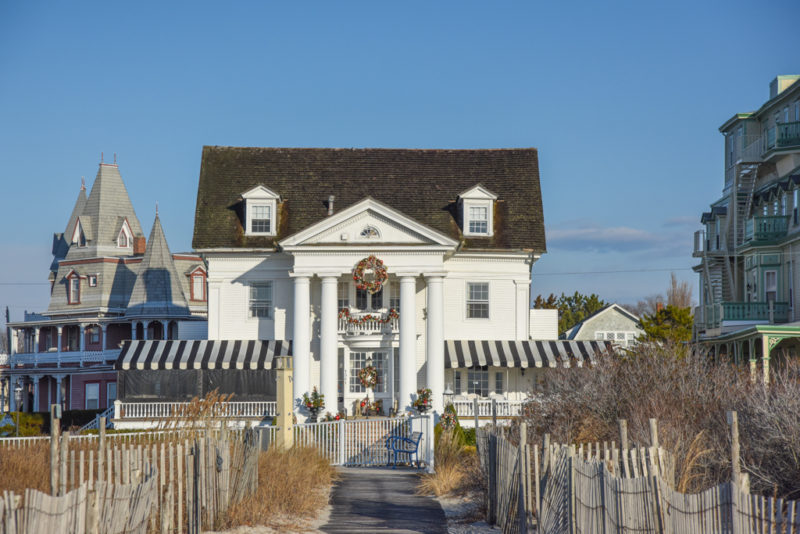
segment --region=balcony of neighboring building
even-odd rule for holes
[[[771,244],[783,238],[787,235],[790,216],[778,216],[756,216],[746,221],[745,232],[744,245],[752,245]]]
[[[765,161],[769,161],[772,156],[796,149],[800,150],[800,122],[787,122],[783,123],[779,123],[767,129],[764,136],[762,136],[762,156]]]
[[[726,254],[722,237],[721,235],[716,235],[712,236],[707,234],[704,230],[699,230],[694,233],[694,240],[693,257],[702,257],[708,255],[722,255]]]
[[[695,310],[695,322],[698,327],[708,329],[724,328],[726,326],[736,326],[748,324],[780,324],[789,322],[789,302],[723,302],[719,304],[699,307]]]

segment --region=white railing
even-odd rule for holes
[[[68,351],[60,352],[54,351],[27,353],[16,353],[10,357],[11,365],[32,365],[47,364],[78,363],[82,365],[86,363],[101,363],[117,360],[121,349],[109,349],[98,351]]]
[[[388,313],[370,312],[353,312],[346,316],[339,317],[339,333],[345,333],[351,335],[369,334],[378,333],[390,333],[399,331],[399,318],[389,318]]]
[[[178,417],[189,403],[185,402],[144,402],[140,403],[120,402],[115,405],[115,419],[156,419]],[[262,418],[268,416],[274,416],[276,412],[276,401],[255,401],[253,402],[230,402],[226,404],[215,413],[215,417],[252,418]]]
[[[5,353],[0,353],[0,366],[4,366],[9,364],[9,355]]]
[[[502,400],[498,399],[496,402],[497,417],[513,417],[521,415],[522,411],[522,407],[525,401]],[[455,400],[453,403],[456,413],[460,417],[475,417],[474,400]],[[492,405],[493,401],[490,399],[478,399],[478,417],[492,417]]]
[[[104,411],[96,416],[92,421],[86,424],[79,429],[79,432],[92,429],[99,429],[99,423],[101,417],[105,417],[107,421],[106,422],[106,428],[113,428],[112,418],[114,411],[113,405]]]

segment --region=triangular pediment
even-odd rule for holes
[[[456,247],[456,241],[390,207],[371,198],[367,198],[335,214],[282,241],[280,245],[284,248],[302,246],[389,246],[393,245],[406,246],[435,246]]]

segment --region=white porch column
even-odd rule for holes
[[[39,328],[38,326],[34,328],[34,344],[33,351],[31,352],[38,353],[40,352],[39,344],[40,330],[40,326]]]
[[[18,330],[15,328],[11,328],[11,332],[10,355],[13,355],[17,353],[18,345]]]
[[[399,384],[398,411],[403,412],[411,410],[411,404],[417,390],[416,363],[416,336],[415,311],[416,281],[414,275],[406,274],[398,274],[400,281],[400,295],[399,372]]]
[[[162,339],[164,340],[168,340],[169,338],[168,333],[169,321],[165,320],[161,320],[163,321],[160,321],[162,325]]]
[[[79,350],[82,352],[86,351],[85,350],[85,341],[86,329],[85,325],[81,324],[80,326],[79,324]]]
[[[56,404],[61,405],[62,403],[62,393],[61,391],[62,381],[65,375],[53,375],[57,382],[56,387]]]
[[[310,370],[310,278],[308,274],[298,275],[293,274],[294,280],[293,340],[292,346],[293,356],[293,393],[295,401],[301,398],[304,393],[309,392]]]
[[[57,366],[60,367],[61,365],[62,339],[62,326],[58,326],[57,329]]]
[[[426,275],[425,279],[427,284],[427,317],[426,342],[427,364],[427,386],[431,389],[434,412],[443,413],[444,375],[444,364],[443,297],[443,275],[436,274],[434,275]]]
[[[39,412],[39,392],[40,394],[39,384],[40,376],[35,375],[30,377],[32,381],[34,390],[33,393],[33,403],[32,412]]]
[[[108,324],[104,323],[100,325],[101,333],[101,339],[100,337],[101,345],[101,350],[105,350],[108,348],[107,345],[106,335],[107,333]]]
[[[337,326],[338,320],[337,299],[338,275],[323,275],[321,279],[321,309],[320,332],[320,391],[324,396],[326,405],[325,410],[335,414],[338,410],[337,371],[338,343]]]

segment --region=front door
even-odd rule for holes
[[[344,397],[344,407],[348,414],[353,414],[357,404],[367,397],[367,390],[362,385],[359,379],[359,371],[369,365],[374,366],[378,373],[378,383],[373,390],[374,400],[382,402],[382,414],[388,414],[392,406],[391,402],[393,390],[391,349],[379,349],[375,350],[365,349],[357,349],[349,351],[345,377],[346,390]]]

